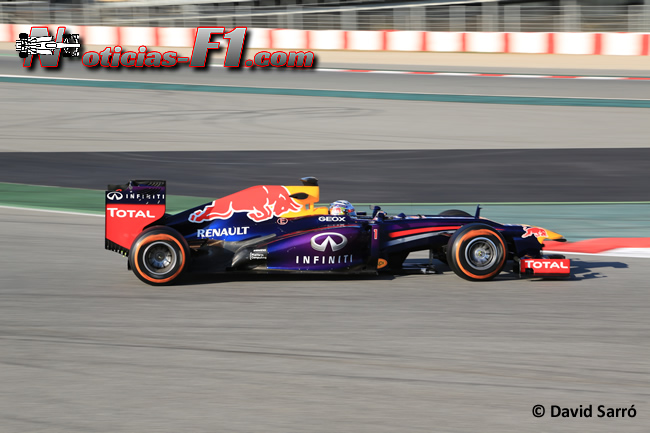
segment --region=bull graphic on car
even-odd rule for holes
[[[241,212],[247,212],[247,217],[256,222],[260,222],[268,220],[274,216],[278,217],[290,211],[299,211],[302,207],[291,197],[287,188],[283,186],[265,186],[255,186],[214,201],[209,205],[200,210],[196,211],[190,215],[189,220],[194,223],[200,223],[210,221],[217,219],[228,220],[234,213]]]
[[[128,266],[140,280],[153,285],[176,283],[181,275],[193,273],[259,272],[336,273],[402,273],[410,271],[404,260],[414,251],[429,251],[430,262],[418,268],[417,272],[433,273],[435,259],[446,264],[459,277],[472,281],[494,280],[511,262],[513,271],[520,276],[545,277],[570,277],[570,262],[561,255],[548,256],[543,254],[544,240],[564,241],[564,237],[552,231],[528,225],[498,223],[480,216],[480,205],[473,214],[453,209],[434,215],[388,215],[377,206],[369,213],[359,212],[341,215],[329,215],[328,207],[318,206],[319,194],[318,182],[314,177],[302,178],[302,186],[257,185],[173,215],[165,212],[166,182],[157,180],[135,180],[122,185],[110,185],[105,195],[106,205],[105,248],[128,256]]]

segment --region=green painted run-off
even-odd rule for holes
[[[347,98],[433,102],[477,103],[494,104],[556,106],[650,108],[650,100],[640,99],[557,97],[537,96],[510,96],[488,95],[419,93],[366,91],[280,88],[229,86],[201,84],[138,82],[117,80],[92,80],[69,78],[60,78],[17,76],[0,76],[0,82],[99,88],[108,88],[173,91],[211,92],[226,93],[298,96]]]

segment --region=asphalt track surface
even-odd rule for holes
[[[265,95],[100,88],[0,83],[4,103],[0,107],[0,151],[145,151],[184,150],[350,150],[435,149],[539,149],[648,147],[648,108],[593,107],[486,104],[336,98],[330,97]],[[469,83],[478,83],[488,89],[500,78],[461,77]],[[256,81],[250,83],[256,85],[273,84],[274,80]],[[594,87],[612,85],[611,80],[597,84],[590,82]],[[355,74],[341,74],[342,81]],[[369,75],[368,80],[375,80],[379,76]],[[535,80],[523,79],[528,84]]]
[[[300,177],[314,176],[321,180],[321,202],[329,202],[342,198],[358,203],[462,203],[529,202],[599,202],[648,201],[647,186],[650,149],[559,149],[554,151],[530,149],[504,150],[455,150],[333,151],[193,152],[100,152],[94,153],[52,152],[0,153],[0,182],[34,184],[102,190],[109,183],[119,183],[134,179],[166,179],[170,194],[204,197],[221,197],[256,184],[300,185]]]
[[[0,383],[0,422],[3,432],[35,431],[54,432],[211,432],[218,431],[241,432],[470,432],[481,431],[647,432],[650,392],[647,336],[650,332],[650,294],[647,288],[646,260],[578,256],[573,263],[574,277],[568,281],[517,280],[507,273],[490,283],[467,283],[443,267],[443,274],[369,278],[200,277],[175,287],[155,288],[141,284],[126,268],[124,258],[102,249],[103,218],[2,209],[0,213],[0,236],[6,246],[0,253],[0,345]],[[535,404],[571,406],[594,404],[593,419],[534,418],[530,412]],[[597,419],[596,406],[629,407],[635,404],[636,419]]]
[[[113,152],[179,150],[197,151],[222,150],[340,150],[359,149],[367,151],[394,149],[488,149],[647,148],[649,130],[647,109],[615,107],[595,107],[519,105],[356,99],[330,97],[170,91],[116,88],[98,88],[0,83],[4,103],[0,107],[0,151],[109,151]],[[229,71],[224,68],[197,70],[184,67],[166,70],[86,68],[74,61],[64,61],[60,70],[24,69],[16,57],[0,57],[0,74],[39,77],[124,81],[156,81],[194,85],[252,86],[262,88],[322,89],[340,92],[357,91],[450,94],[460,101],[467,95],[490,96],[529,96],[529,104],[553,97],[566,98],[556,103],[565,104],[576,98],[588,98],[607,104],[609,98],[647,101],[650,97],[650,85],[643,81],[563,80],[522,78],[453,77],[363,74],[282,70]]]
[[[103,249],[103,218],[0,208],[0,340],[0,432],[60,432],[335,432],[533,432],[646,432],[648,423],[650,306],[646,260],[576,256],[570,281],[517,280],[507,273],[486,284],[464,282],[442,266],[443,274],[369,278],[241,277],[188,279],[176,287],[147,287],[127,271],[124,258]],[[437,189],[421,187],[435,181],[475,188],[482,201],[493,189],[512,202],[509,181],[532,186],[545,197],[591,197],[642,200],[649,127],[647,109],[516,106],[193,93],[1,84],[0,123],[0,169],[1,181],[102,188],[106,183],[151,176],[168,178],[172,192],[213,196],[217,188],[264,183],[269,175],[283,183],[304,175],[318,175],[325,191],[373,194],[383,197],[415,188],[434,191],[426,201],[443,201]],[[605,81],[565,90],[562,84],[521,79],[536,92],[647,97]],[[594,405],[593,419],[534,418],[530,410],[537,404],[571,407]],[[473,86],[496,94],[517,86],[496,78],[465,79],[448,85]],[[597,419],[597,406],[637,408],[635,419]],[[407,89],[412,80],[367,78],[369,86]],[[258,149],[296,152],[292,157],[251,152],[222,152]],[[248,84],[275,86],[282,72]],[[407,161],[399,174],[385,169],[400,159]],[[408,168],[422,160],[423,174]],[[513,169],[498,163],[503,159],[518,164]],[[376,152],[382,149],[407,151],[395,154]],[[480,157],[461,153],[481,149]],[[185,78],[179,69],[169,79]],[[338,85],[350,85],[347,74]],[[299,154],[307,149],[324,153]],[[212,151],[190,155],[189,150]]]

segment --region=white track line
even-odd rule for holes
[[[0,205],[0,209],[8,209],[29,211],[44,212],[53,213],[74,215],[83,216],[104,217],[104,214],[85,213],[81,212],[63,211],[50,209],[25,207],[13,206]]]
[[[582,76],[566,75],[538,74],[511,74],[489,73],[453,72],[415,71],[383,70],[375,70],[359,68],[360,69],[338,68],[303,68],[323,72],[356,73],[391,74],[416,75],[431,76],[455,76],[478,77],[503,78],[530,78],[553,79],[576,79],[599,80],[639,80],[641,81],[650,80],[650,77],[609,76],[596,76],[580,75]],[[210,67],[225,68],[220,64],[211,64]]]
[[[618,248],[616,249],[608,250],[597,253],[576,252],[556,250],[543,250],[543,253],[573,255],[601,256],[606,257],[616,257],[639,258],[650,258],[650,248],[648,249],[636,248],[632,249],[624,248]],[[626,250],[632,250],[630,251],[624,251]]]

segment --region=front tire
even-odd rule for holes
[[[129,253],[129,264],[135,275],[144,282],[151,285],[163,285],[172,283],[180,275],[187,265],[189,254],[189,249],[185,240],[179,233],[169,227],[157,226],[143,231],[135,240]]]
[[[501,235],[493,228],[484,224],[469,224],[456,231],[448,243],[447,258],[450,268],[460,277],[470,281],[486,281],[495,278],[503,269],[506,263],[507,253],[506,243]]]

